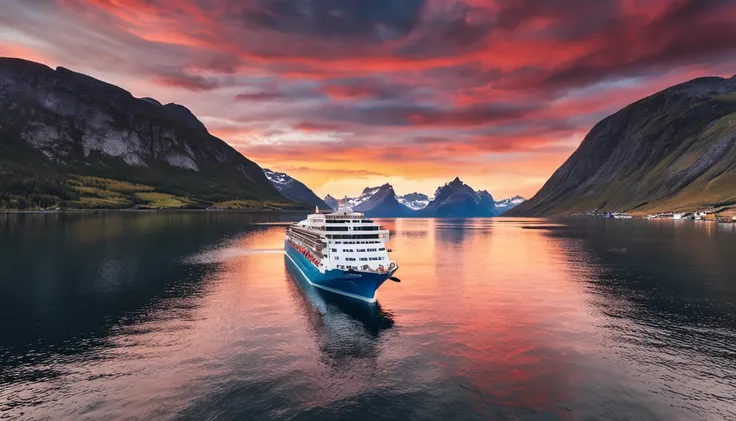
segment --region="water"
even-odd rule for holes
[[[559,221],[511,219],[442,220],[386,220],[402,284],[388,283],[379,290],[379,304],[374,308],[313,290],[290,271],[281,252],[286,215],[190,212],[186,213],[116,213],[65,215],[0,215],[0,419],[56,419],[429,420],[732,420],[736,418],[736,233],[734,225],[689,221],[585,220]]]

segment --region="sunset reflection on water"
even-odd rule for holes
[[[736,395],[734,347],[736,340],[736,264],[727,251],[736,247],[736,234],[730,226],[654,221],[549,220],[529,219],[403,219],[379,221],[392,232],[389,246],[399,263],[401,283],[387,282],[379,291],[378,305],[370,306],[311,288],[283,256],[284,222],[296,218],[217,213],[0,217],[0,296],[1,336],[0,418],[269,419],[625,419],[657,420],[726,419],[736,414],[731,398]]]

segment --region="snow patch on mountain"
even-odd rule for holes
[[[426,195],[417,192],[397,197],[398,201],[402,204],[406,206],[415,211],[423,209],[430,203],[431,199]]]
[[[374,195],[380,191],[381,186],[373,188],[365,188],[360,196],[356,198],[345,198],[348,207],[355,208],[367,201],[371,199]]]
[[[264,167],[263,171],[267,178],[273,183],[284,185],[289,183],[293,181],[293,178],[284,173],[271,171],[270,169],[265,169]]]
[[[511,198],[509,198],[499,201],[495,202],[495,207],[500,210],[505,211],[510,209],[526,201],[526,199],[518,195]]]

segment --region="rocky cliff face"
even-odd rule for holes
[[[604,119],[592,129],[575,152],[552,176],[535,196],[507,213],[507,215],[567,215],[575,213],[617,211],[639,212],[643,213],[661,210],[692,210],[736,203],[736,77],[729,79],[712,77],[698,79],[672,87],[635,103]]]
[[[0,159],[8,165],[26,164],[38,170],[46,169],[63,173],[108,177],[146,184],[169,191],[189,194],[208,201],[230,200],[235,199],[287,201],[269,182],[260,167],[246,158],[222,141],[209,134],[203,124],[185,107],[175,104],[163,105],[152,99],[137,99],[123,89],[63,68],[53,69],[40,64],[18,59],[0,58]]]

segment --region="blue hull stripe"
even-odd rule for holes
[[[384,274],[369,272],[363,272],[358,276],[345,275],[345,271],[341,270],[328,270],[324,274],[300,253],[286,240],[285,244],[286,256],[291,260],[308,283],[313,286],[330,292],[372,303],[376,302],[376,291],[394,272]]]

